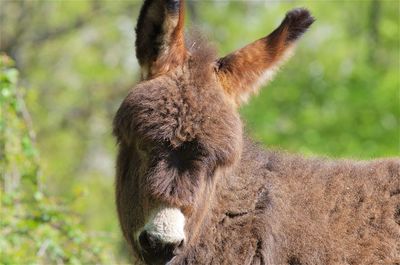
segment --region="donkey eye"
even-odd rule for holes
[[[144,141],[137,141],[136,144],[136,149],[141,153],[146,154],[150,154],[153,148],[152,145],[149,144]]]
[[[144,152],[144,148],[142,143],[139,141],[138,140],[135,144],[136,149],[140,152]]]
[[[198,141],[194,140],[195,141],[186,142],[182,144],[171,152],[171,157],[172,157],[174,161],[182,163],[184,162],[188,163],[193,162],[200,160],[204,155],[203,149],[202,148]]]

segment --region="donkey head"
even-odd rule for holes
[[[279,27],[266,37],[256,41],[241,49],[222,58],[218,59],[212,49],[200,40],[186,42],[184,38],[184,4],[182,0],[145,0],[137,24],[136,54],[141,67],[142,81],[128,95],[121,105],[114,119],[114,132],[119,144],[119,154],[117,164],[116,192],[118,213],[123,233],[135,252],[149,264],[163,264],[172,258],[179,250],[189,245],[195,238],[212,198],[215,183],[220,175],[234,166],[240,158],[242,143],[242,126],[237,109],[253,93],[276,72],[277,68],[288,55],[295,42],[314,21],[307,10],[299,9],[289,12]]]

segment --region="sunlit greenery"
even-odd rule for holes
[[[0,47],[1,53],[0,102],[0,173],[1,179],[0,264],[61,264],[126,263],[129,259],[119,230],[114,203],[114,173],[115,143],[111,133],[112,118],[121,101],[138,80],[139,73],[134,51],[134,28],[141,1],[4,1],[0,2]],[[295,7],[308,7],[317,20],[298,45],[296,53],[282,68],[274,80],[240,110],[248,133],[269,147],[284,149],[304,154],[365,159],[384,156],[400,156],[400,8],[398,0],[332,1],[190,1],[187,27],[197,26],[216,44],[221,56],[271,32],[280,22],[286,12]]]
[[[38,263],[52,264],[109,263],[112,256],[110,247],[106,250],[104,237],[89,234],[85,232],[80,224],[81,219],[79,215],[68,207],[71,202],[47,195],[40,183],[41,174],[38,151],[34,145],[35,134],[31,126],[30,115],[25,105],[24,98],[24,89],[17,86],[18,72],[12,65],[12,60],[3,54],[0,58],[0,101],[1,105],[0,128],[0,164],[1,180],[0,245],[1,264],[33,264]]]

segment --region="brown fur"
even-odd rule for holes
[[[181,64],[185,60],[187,56],[184,44],[184,2],[181,0],[149,0],[144,2],[140,14],[136,30],[137,37],[136,42],[136,52],[139,63],[142,68],[142,79],[149,79],[167,72],[172,68]]]
[[[306,10],[302,9],[297,9],[287,14],[279,27],[266,37],[256,41],[239,50],[220,59],[218,63],[218,74],[224,88],[234,100],[237,105],[245,102],[250,95],[255,92],[261,87],[258,83],[259,77],[263,75],[266,70],[278,67],[287,58],[295,40],[304,33],[314,20]]]
[[[366,161],[334,160],[303,157],[261,148],[244,136],[236,106],[242,102],[242,95],[252,92],[262,72],[282,60],[287,49],[314,21],[305,9],[292,11],[272,34],[218,61],[210,47],[197,41],[187,49],[173,32],[182,31],[182,22],[165,31],[145,34],[142,28],[149,20],[148,10],[152,6],[158,10],[180,11],[178,15],[182,21],[182,1],[145,0],[138,23],[138,58],[142,67],[150,67],[152,74],[129,92],[115,116],[114,130],[119,146],[116,183],[116,202],[122,230],[139,264],[142,252],[135,235],[145,224],[151,211],[161,205],[180,208],[186,217],[186,243],[175,249],[175,256],[169,264],[369,264],[400,264],[400,158]],[[147,49],[139,44],[143,39],[150,45]],[[156,63],[162,61],[165,66],[152,68]],[[180,47],[177,54],[164,51],[174,51],[174,47]],[[167,15],[159,23],[169,19]],[[161,59],[169,57],[180,60]]]

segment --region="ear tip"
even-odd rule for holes
[[[288,12],[283,22],[282,21],[282,26],[284,26],[288,28],[289,33],[288,37],[288,41],[293,41],[297,39],[303,35],[313,23],[314,23],[315,19],[311,14],[309,10],[305,8],[297,8]]]
[[[168,11],[174,13],[179,12],[180,7],[182,2],[184,1],[181,0],[166,0],[166,7]]]
[[[308,27],[309,26],[315,21],[315,19],[311,14],[309,10],[305,8],[297,8],[290,11],[286,14],[285,20],[291,24],[297,24],[298,26],[300,25]]]

